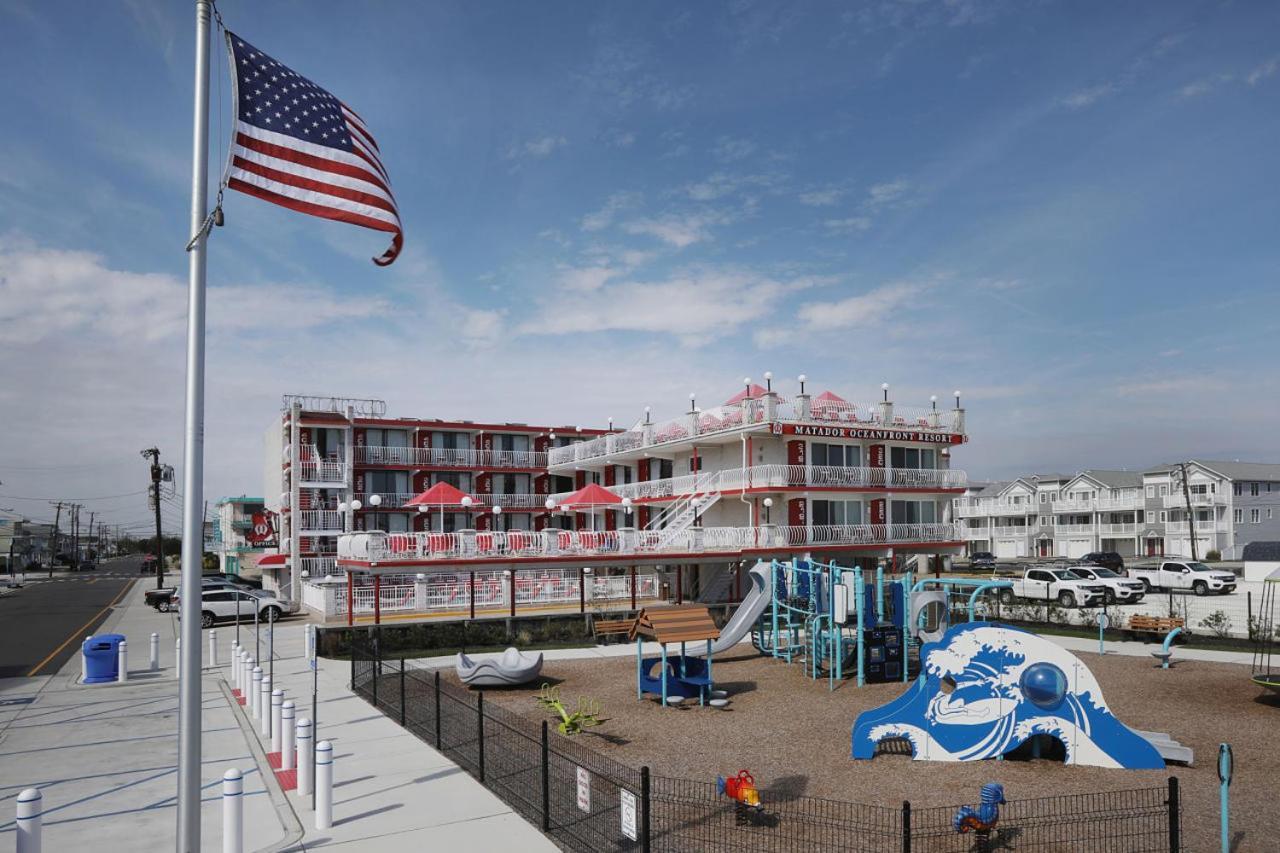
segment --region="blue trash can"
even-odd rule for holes
[[[84,683],[88,684],[118,681],[118,650],[120,643],[127,639],[121,634],[106,634],[91,637],[82,643],[82,653],[85,659],[85,675]]]

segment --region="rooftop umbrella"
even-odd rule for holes
[[[438,482],[426,491],[416,496],[405,504],[406,507],[414,506],[421,507],[438,506],[441,511],[441,532],[443,532],[443,509],[447,506],[470,506],[472,498],[447,482]]]

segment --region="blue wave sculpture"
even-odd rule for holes
[[[1165,763],[1153,745],[1119,721],[1107,707],[1098,683],[1088,667],[1069,651],[1028,631],[1000,623],[976,622],[952,626],[938,642],[925,644],[921,649],[922,673],[906,693],[886,705],[860,714],[852,730],[852,758],[871,759],[879,742],[887,738],[906,738],[916,760],[965,761],[991,758],[1008,753],[1035,735],[1052,735],[1065,745],[1067,764],[1133,769],[1163,769]]]

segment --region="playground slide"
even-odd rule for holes
[[[1178,762],[1191,766],[1193,762],[1193,751],[1191,747],[1187,747],[1172,739],[1169,735],[1164,733],[1133,730],[1135,734],[1148,741],[1167,762]]]
[[[711,649],[712,655],[718,655],[733,648],[747,636],[763,612],[770,606],[772,599],[772,581],[771,564],[761,560],[750,571],[751,589],[720,633],[719,639],[714,642]],[[690,654],[699,654],[691,649]]]

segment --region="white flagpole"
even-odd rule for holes
[[[201,846],[201,651],[201,580],[203,533],[202,526],[204,399],[206,240],[208,145],[209,80],[211,0],[195,0],[196,24],[191,223],[194,244],[189,253],[189,295],[185,415],[183,519],[181,574],[181,649],[179,697],[178,819],[176,845],[177,853],[199,853]]]

